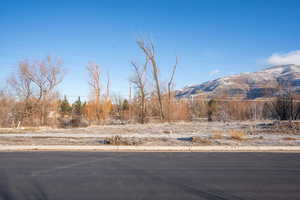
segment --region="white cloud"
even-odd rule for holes
[[[208,74],[211,76],[218,74],[220,71],[221,70],[216,69],[212,71]]]
[[[300,65],[300,50],[296,50],[298,51],[293,51],[286,53],[276,53],[271,56],[267,59],[267,63],[274,65],[278,65],[293,64]]]

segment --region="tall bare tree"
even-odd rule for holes
[[[172,88],[174,84],[173,83],[176,70],[178,63],[178,57],[176,57],[176,61],[174,66],[173,66],[171,74],[170,79],[168,82],[168,87],[167,85],[168,89],[167,88],[168,92],[167,90],[168,94],[168,107],[167,105],[168,109],[167,107],[168,111],[168,119],[170,122],[170,117],[171,105],[172,101],[171,103],[172,96],[171,91],[172,93]]]
[[[110,95],[110,83],[111,85],[110,76],[108,72],[107,75],[107,80],[106,89],[106,93],[105,98],[106,96],[106,101],[109,101]]]
[[[170,78],[170,80],[168,82],[168,98],[170,104],[171,95],[171,91],[173,84],[175,74],[178,63],[178,57],[176,57],[176,61],[174,67],[173,65],[172,72]]]
[[[134,77],[130,80],[133,85],[138,89],[138,95],[140,112],[139,117],[140,122],[143,123],[145,122],[146,112],[146,104],[145,106],[146,100],[146,84],[147,78],[146,80],[147,66],[149,61],[147,56],[146,59],[144,66],[138,66],[138,64],[134,62],[131,62],[132,65],[134,69]]]
[[[97,120],[100,121],[101,115],[100,101],[101,95],[101,71],[99,66],[95,63],[89,63],[89,64],[87,67],[87,68],[89,75],[89,80],[88,82],[92,90],[92,92],[95,98],[95,108]]]
[[[152,73],[155,84],[157,97],[158,99],[160,115],[160,119],[162,120],[166,119],[165,118],[163,110],[163,106],[162,99],[161,90],[159,78],[159,73],[157,64],[155,56],[155,48],[153,43],[152,42],[148,42],[147,45],[144,40],[138,40],[137,43],[139,47],[144,53],[147,58],[151,63],[152,69]]]
[[[89,63],[87,67],[87,68],[89,75],[89,80],[88,82],[94,93],[96,102],[100,102],[100,98],[101,84],[101,71],[99,66],[95,63]]]

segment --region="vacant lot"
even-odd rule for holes
[[[0,129],[0,144],[4,145],[9,144],[32,145],[123,145],[184,145],[273,145],[300,145],[300,129],[297,121],[291,126],[286,122],[276,123],[269,121],[262,121],[256,122],[248,121],[246,122],[230,122],[226,123],[220,122],[182,122],[178,123],[140,124],[115,125],[105,126],[94,126],[86,128],[68,129],[58,129],[46,128],[32,129],[28,128],[22,129]]]

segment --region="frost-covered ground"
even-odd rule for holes
[[[181,146],[185,145],[253,145],[257,146],[262,145],[266,146],[283,145],[300,146],[300,128],[296,122],[292,128],[287,126],[287,123],[280,124],[269,121],[263,121],[253,122],[247,121],[245,122],[230,122],[226,123],[220,122],[185,122],[171,123],[149,124],[133,124],[121,125],[99,126],[94,126],[86,128],[62,129],[41,128],[39,129],[0,129],[0,144],[29,145],[101,145],[106,144],[108,140],[114,136],[120,136],[122,143],[129,145],[177,145]]]

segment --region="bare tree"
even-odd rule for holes
[[[137,43],[140,49],[142,49],[142,50],[147,58],[151,63],[152,67],[152,71],[153,77],[155,84],[156,90],[156,94],[158,99],[160,115],[160,119],[163,120],[165,119],[163,108],[162,98],[160,85],[158,68],[155,56],[155,50],[154,45],[151,41],[147,44],[145,44],[144,40],[138,40]]]
[[[288,120],[290,125],[292,124],[292,121],[297,119],[300,115],[300,109],[299,102],[296,101],[295,96],[290,89],[284,93],[278,95],[275,99],[276,100],[271,101],[271,104],[266,104],[267,108],[269,108],[275,117],[280,120]]]
[[[101,93],[101,71],[99,66],[95,63],[89,63],[89,64],[87,67],[87,68],[89,75],[89,80],[88,82],[92,90],[92,92],[95,98],[95,108],[97,120],[100,121],[101,115],[100,103]]]
[[[11,98],[7,91],[1,90],[0,91],[0,127],[13,127],[14,125],[15,119],[13,113],[12,113],[16,105],[14,98]]]
[[[42,125],[46,125],[47,114],[49,109],[49,104],[48,100],[52,97],[54,89],[61,83],[64,77],[65,73],[64,69],[62,68],[62,64],[61,60],[52,58],[50,55],[46,59],[34,62],[30,62],[27,60],[20,62],[18,68],[18,72],[14,75],[8,80],[9,85],[13,88],[18,95],[20,100],[24,100],[25,104],[24,111],[22,119],[27,114],[32,114],[30,110],[35,107],[40,106],[40,119]],[[31,106],[28,104],[33,103]]]
[[[176,57],[176,61],[174,67],[173,65],[171,76],[170,75],[170,80],[168,82],[168,106],[167,105],[168,109],[168,119],[170,122],[170,113],[171,107],[170,109],[171,105],[171,96],[172,98],[171,92],[173,85],[174,78],[176,70],[178,63],[178,57]]]
[[[110,80],[110,76],[108,72],[107,74],[107,79],[106,92],[106,96],[105,94],[106,98],[106,101],[108,101],[110,97],[110,83],[111,85]]]
[[[31,65],[31,70],[27,71],[27,75],[38,87],[39,92],[37,93],[39,94],[38,98],[38,102],[41,102],[42,111],[41,113],[42,125],[46,125],[47,121],[47,117],[49,101],[53,96],[53,91],[63,80],[65,74],[63,69],[61,60],[52,58],[51,56],[48,56],[45,60],[41,61],[37,61],[35,64]]]
[[[101,83],[101,75],[102,75],[100,67],[95,63],[89,63],[87,67],[87,69],[89,76],[89,80],[88,82],[91,88],[92,93],[93,97],[93,100],[89,102],[87,108],[88,106],[89,113],[88,111],[89,119],[93,121],[95,117],[98,124],[103,118],[104,122],[109,116],[112,109],[112,104],[110,98],[110,78],[108,73],[107,76],[107,84],[105,85]],[[105,88],[103,89],[104,93],[102,94],[101,92],[103,86]]]
[[[178,57],[176,57],[176,61],[174,66],[173,67],[170,79],[168,83],[168,98],[170,104],[171,94],[171,88],[173,84],[175,74],[178,63]]]
[[[106,87],[105,98],[102,104],[102,115],[104,120],[108,119],[110,116],[111,112],[113,108],[112,103],[110,97],[110,83],[111,85],[110,76],[108,72],[107,75],[107,80]]]
[[[15,95],[17,95],[20,101],[22,99],[28,100],[32,95],[33,91],[33,84],[32,80],[27,77],[25,72],[29,70],[29,66],[27,62],[25,61],[19,63],[18,70],[16,74],[10,77],[7,81],[10,86],[15,90]]]
[[[146,100],[146,76],[148,61],[149,63],[148,57],[146,57],[146,59],[145,64],[141,67],[136,64],[138,63],[132,62],[131,63],[134,69],[134,73],[135,73],[134,77],[130,80],[133,84],[138,90],[139,105],[140,111],[139,118],[141,123],[144,123],[145,121],[146,112],[145,108],[146,108],[145,104]]]
[[[88,82],[93,91],[93,94],[95,95],[95,99],[99,104],[100,100],[101,82],[101,71],[99,66],[95,63],[89,63],[87,67],[87,68],[89,75],[89,80]]]

